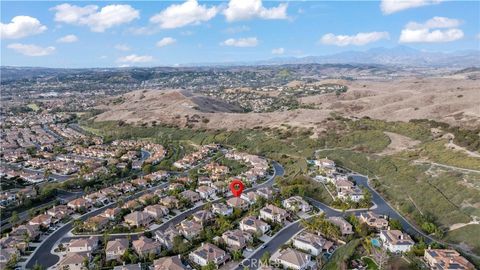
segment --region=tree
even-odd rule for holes
[[[19,217],[18,213],[15,211],[13,211],[11,216],[10,220],[13,225],[17,225],[17,224],[19,221],[20,220]]]
[[[215,270],[217,269],[217,265],[212,261],[209,261],[207,265],[202,267],[201,269],[204,270]]]
[[[148,258],[149,261],[152,262],[154,261],[156,257],[155,253],[149,253]]]
[[[241,251],[240,250],[236,250],[232,252],[232,257],[234,261],[240,261],[242,259],[243,255]]]
[[[153,170],[153,168],[151,164],[149,163],[148,163],[144,165],[142,169],[142,170],[144,174],[148,174],[152,172]]]
[[[267,265],[270,259],[270,253],[267,251],[261,256],[260,261],[265,265]]]
[[[389,222],[390,229],[395,230],[401,230],[402,228],[402,226],[399,220],[395,219],[390,219]]]
[[[18,258],[17,254],[13,254],[13,255],[8,261],[6,267],[8,269],[14,269],[18,262]]]
[[[29,218],[33,218],[34,217],[36,213],[34,209],[30,209],[29,208],[28,213]]]

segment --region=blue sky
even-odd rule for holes
[[[84,2],[80,1],[65,2],[61,1],[1,1],[1,64],[17,66],[85,67],[153,66],[199,63],[261,60],[276,57],[298,57],[312,55],[322,55],[351,50],[365,50],[376,47],[393,47],[399,45],[430,51],[451,51],[473,49],[480,49],[480,1],[411,0],[355,1],[270,1],[250,0],[210,1],[121,1],[117,2],[103,1]]]

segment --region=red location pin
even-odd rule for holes
[[[230,184],[229,186],[232,193],[235,197],[239,197],[241,194],[244,188],[244,184],[240,180],[236,179],[234,179]]]

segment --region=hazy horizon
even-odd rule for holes
[[[21,1],[2,1],[1,44],[1,66],[28,66],[70,68],[116,67],[135,66],[165,66],[231,63],[264,61],[276,58],[299,58],[309,56],[326,56],[338,53],[354,51],[367,51],[374,48],[393,48],[397,46],[406,46],[420,51],[435,52],[448,52],[480,49],[479,2],[430,1],[426,0],[407,3],[400,1],[374,1],[362,2],[340,1],[310,1],[306,2],[288,1],[235,0],[231,1],[189,1],[144,2],[140,1],[100,2],[65,1],[59,2],[35,1],[27,5]]]

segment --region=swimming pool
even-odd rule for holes
[[[381,247],[381,243],[380,242],[377,238],[373,238],[371,241],[372,245],[376,247]]]

